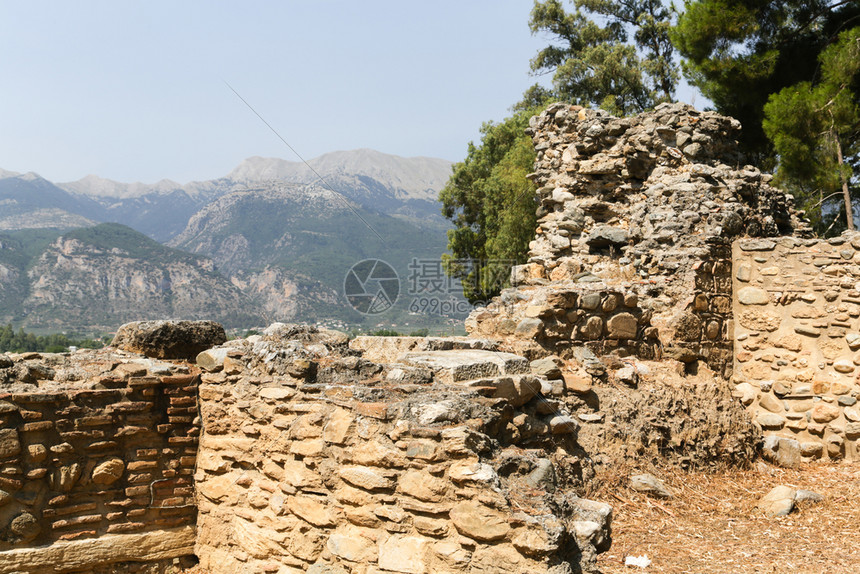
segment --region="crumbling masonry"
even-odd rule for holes
[[[790,466],[817,459],[857,459],[860,416],[856,407],[860,369],[860,233],[815,240],[789,197],[770,186],[770,176],[742,163],[736,151],[737,121],[681,105],[667,105],[634,118],[616,119],[596,110],[557,104],[532,120],[540,216],[528,263],[512,270],[513,287],[467,319],[468,338],[358,337],[303,326],[271,325],[263,334],[228,342],[213,324],[144,323],[124,326],[111,349],[61,354],[0,355],[0,574],[115,573],[170,574],[197,561],[212,574],[244,572],[333,574],[544,572],[558,574],[596,571],[595,556],[611,544],[611,506],[582,497],[605,470],[666,465],[688,468],[750,463],[759,451],[775,463]]]

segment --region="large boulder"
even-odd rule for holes
[[[213,321],[175,321],[161,320],[156,321],[131,322],[121,326],[111,344],[117,348],[155,358],[166,359],[194,360],[197,355],[207,349],[224,343],[227,339],[223,326]]]

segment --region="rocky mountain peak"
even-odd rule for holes
[[[61,188],[71,193],[97,197],[127,199],[139,197],[151,194],[166,194],[181,189],[183,185],[168,179],[163,179],[153,184],[147,184],[139,182],[129,183],[118,182],[91,174],[76,181],[56,184]]]
[[[451,163],[440,158],[417,157],[406,158],[369,149],[330,152],[308,161],[313,170],[302,162],[274,158],[252,157],[245,160],[226,176],[233,181],[253,181],[277,179],[295,182],[315,183],[318,179],[314,171],[325,179],[342,177],[361,178],[370,178],[387,188],[394,190],[394,195],[400,199],[415,199],[435,201],[439,190],[444,186],[451,173]],[[338,182],[330,182],[334,187]]]

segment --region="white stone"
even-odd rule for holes
[[[422,537],[410,536],[393,536],[382,542],[379,548],[379,567],[385,570],[410,574],[422,574],[427,572],[426,554],[431,540]]]
[[[738,292],[738,301],[744,305],[767,305],[770,301],[770,296],[764,289],[748,286],[741,288]]]

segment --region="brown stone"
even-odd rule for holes
[[[368,505],[374,502],[374,496],[363,490],[355,488],[347,484],[343,484],[334,491],[333,496],[339,501],[348,504],[359,506]]]
[[[322,436],[325,441],[330,443],[341,444],[345,443],[355,420],[353,415],[348,411],[341,408],[336,408],[330,415],[324,427]]]
[[[369,505],[345,509],[345,518],[351,523],[357,526],[372,528],[376,528],[381,526],[381,521],[373,512],[373,507]]]
[[[21,451],[21,446],[17,430],[8,428],[0,429],[0,458],[10,457],[19,454]]]
[[[755,331],[764,331],[769,332],[776,331],[779,327],[781,320],[779,316],[772,312],[765,309],[758,309],[753,308],[749,309],[744,309],[736,315],[741,326]]]
[[[360,465],[371,466],[392,467],[397,468],[405,466],[408,461],[400,452],[393,448],[385,446],[376,441],[369,441],[361,444],[354,449],[351,454],[353,462]]]
[[[594,340],[599,338],[602,336],[604,323],[602,318],[598,316],[590,316],[585,323],[579,330],[580,337],[587,340]]]
[[[325,448],[325,441],[322,439],[309,439],[305,440],[301,440],[290,442],[290,453],[308,457],[320,456],[323,452]]]
[[[830,392],[835,395],[844,395],[848,393],[852,390],[853,386],[842,382],[837,382],[832,383],[830,388]]]
[[[285,461],[280,473],[280,475],[277,479],[295,488],[318,488],[322,486],[322,479],[319,474],[307,468],[303,462],[297,461]]]
[[[447,488],[447,483],[443,480],[435,477],[424,471],[415,470],[403,473],[398,480],[398,488],[403,493],[423,501],[432,502],[436,502],[441,500]]]
[[[738,302],[743,305],[767,305],[770,301],[770,295],[763,289],[751,286],[747,286],[740,289],[737,294]]]
[[[449,530],[447,520],[437,519],[421,516],[413,516],[413,525],[418,532],[424,535],[438,537],[445,536]]]
[[[774,344],[776,346],[793,352],[797,352],[801,351],[802,347],[802,340],[799,336],[795,335],[785,335],[777,340]]]
[[[626,313],[619,313],[610,318],[607,323],[607,327],[609,334],[609,338],[614,339],[635,339],[638,331],[638,321],[632,314]]]
[[[332,554],[350,562],[365,562],[374,560],[378,558],[378,554],[377,545],[364,535],[367,532],[356,527],[346,526],[339,528],[330,535],[326,543],[327,550]]]
[[[402,536],[396,535],[388,538],[379,545],[378,565],[385,570],[413,574],[423,574],[428,571],[427,553],[431,543],[430,539],[414,536]]]
[[[512,538],[512,544],[518,551],[525,555],[538,557],[547,555],[558,550],[559,546],[559,537],[550,535],[544,526],[532,525],[529,527],[517,529]],[[563,526],[557,522],[549,525],[558,530],[562,530]]]
[[[592,377],[588,374],[577,372],[571,372],[567,371],[563,373],[563,379],[565,384],[565,388],[570,391],[577,394],[584,394],[590,392],[592,388]]]
[[[339,476],[348,483],[354,486],[367,490],[388,489],[393,486],[392,481],[381,474],[376,470],[372,468],[361,466],[352,466],[343,468],[338,471]]]
[[[811,416],[813,420],[819,423],[827,423],[834,420],[840,416],[841,411],[838,407],[821,402],[812,407]]]
[[[94,469],[92,475],[92,479],[94,483],[102,485],[108,485],[112,484],[121,478],[125,468],[124,460],[117,458],[113,458],[99,464]],[[150,461],[156,464],[156,461]]]
[[[825,394],[825,393],[829,392],[831,384],[829,381],[821,380],[815,380],[812,384],[812,392],[817,395]]]
[[[337,525],[337,515],[332,507],[329,506],[324,499],[305,496],[294,496],[287,503],[287,508],[298,517],[315,526],[322,527],[330,527]]]
[[[38,536],[41,531],[41,527],[37,519],[31,513],[23,512],[14,518],[9,525],[9,530],[19,542],[29,542]]]
[[[760,400],[760,406],[765,409],[773,413],[781,413],[784,411],[782,403],[771,394],[763,394]]]
[[[462,534],[479,541],[488,542],[504,539],[510,531],[510,527],[505,516],[499,512],[473,501],[467,501],[455,505],[450,512],[450,517],[456,529]]]

